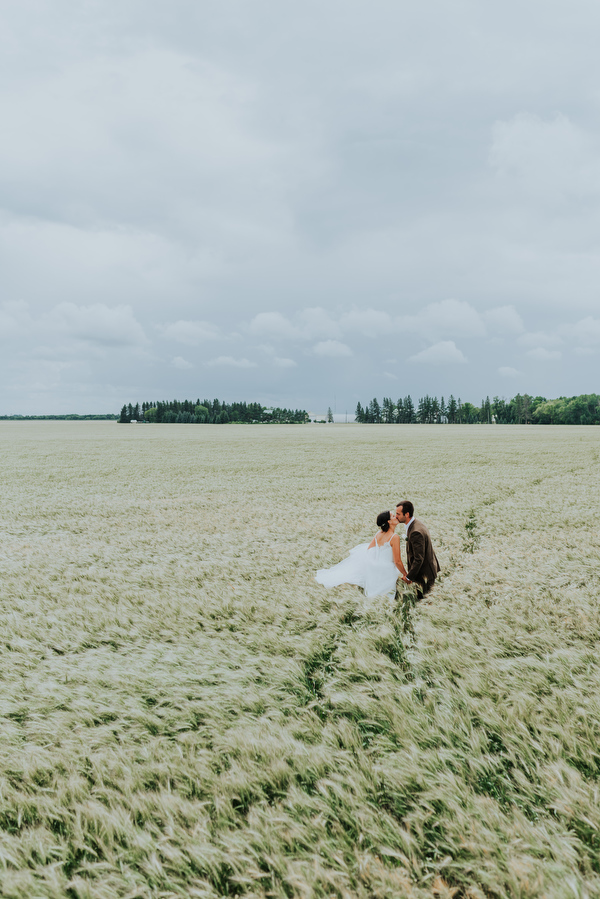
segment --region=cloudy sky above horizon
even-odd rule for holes
[[[343,412],[371,398],[452,394],[471,401],[523,392],[550,397],[600,391],[600,65],[597,49],[600,7],[590,0],[507,0],[503,3],[377,0],[306,0],[301,4],[240,0],[160,0],[9,0],[0,11],[0,185],[0,413],[117,412],[125,401],[207,397]]]

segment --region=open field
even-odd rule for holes
[[[4,897],[300,897],[560,898],[600,896],[600,428],[454,426],[129,426],[108,422],[2,422],[0,426],[0,606],[1,612],[0,895]],[[350,547],[373,536],[375,514],[409,497],[432,533],[443,571],[433,594],[408,617],[386,600],[367,601],[349,585],[327,592],[313,581],[314,570],[338,562]]]

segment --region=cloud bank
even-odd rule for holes
[[[347,4],[342,20],[335,7],[310,2],[292,9],[268,0],[232,8],[187,0],[72,5],[35,3],[35,29],[30,4],[7,4],[0,13],[4,35],[0,105],[4,132],[0,148],[0,413],[117,411],[125,401],[203,395],[325,410],[335,395],[348,408],[376,393],[384,369],[403,394],[452,393],[474,401],[508,390],[555,396],[595,391],[600,348],[598,231],[600,224],[600,131],[594,94],[600,9],[588,4],[575,17],[565,0],[546,8],[541,29],[536,9],[508,0],[499,19],[493,8],[469,2],[460,20],[442,0],[408,9],[388,0]]]

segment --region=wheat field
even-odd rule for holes
[[[398,897],[559,899],[600,896],[600,617],[598,591],[600,429],[585,427],[119,425],[113,422],[4,422],[0,424],[1,526],[0,895],[14,899],[148,897]],[[443,571],[431,596],[413,608],[409,600],[367,600],[351,585],[327,591],[313,581],[316,568],[332,565],[374,534],[376,514],[410,498],[431,532]]]

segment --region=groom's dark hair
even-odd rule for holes
[[[414,505],[409,501],[402,501],[397,504],[397,508],[401,507],[403,515],[408,513],[411,518],[414,516]]]

